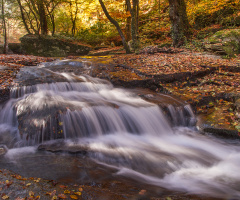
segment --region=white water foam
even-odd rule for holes
[[[119,133],[102,136],[95,138],[79,140],[78,142],[69,141],[66,145],[78,147],[78,145],[85,149],[89,152],[89,156],[99,163],[118,170],[117,175],[129,177],[137,181],[174,190],[183,191],[189,193],[205,195],[227,199],[240,197],[240,190],[238,186],[240,182],[240,147],[235,145],[231,145],[222,141],[205,136],[200,135],[198,133],[187,128],[177,128],[173,134],[157,136],[147,134],[143,135],[132,135]]]

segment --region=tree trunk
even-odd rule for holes
[[[51,14],[50,17],[51,17],[52,27],[52,36],[54,36],[55,32],[55,28],[56,30],[55,25],[55,19],[54,14]]]
[[[31,35],[31,33],[26,22],[26,19],[24,13],[23,8],[21,4],[21,0],[17,0],[20,10],[21,14],[21,17],[25,28],[29,35],[30,33]]]
[[[173,46],[175,47],[179,47],[184,44],[186,40],[190,34],[190,27],[186,12],[186,8],[185,1],[183,0],[169,0],[169,15],[171,20],[172,26],[172,34]]]
[[[126,25],[125,29],[126,35],[126,41],[130,41],[131,39],[131,18],[129,15],[126,20]],[[126,11],[130,13],[129,6],[127,6],[127,0],[126,0],[125,5],[126,3]]]
[[[46,35],[48,34],[48,30],[47,17],[46,12],[44,6],[44,4],[42,0],[37,0],[37,3],[39,15],[40,22],[41,32],[42,35]]]
[[[7,30],[5,17],[4,4],[5,3],[4,0],[2,0],[2,19],[3,25],[4,39],[3,53],[6,54],[7,52]]]
[[[72,36],[74,36],[76,32],[76,27],[77,15],[79,10],[78,9],[78,2],[75,0],[75,3],[76,9],[73,16],[73,12],[72,3],[70,0],[70,7],[71,13],[70,13],[72,24],[72,28],[71,33],[72,31]]]
[[[49,17],[51,21],[52,27],[52,32],[51,30],[52,36],[54,36],[55,32],[55,22],[54,11],[53,10],[49,10],[49,6],[47,5],[46,4],[46,9]]]
[[[130,0],[126,0],[128,8],[129,11],[130,9],[131,17],[131,31],[132,43],[132,47],[135,52],[138,48],[138,19],[137,20],[138,16],[138,7],[139,1],[137,0],[133,0],[133,6],[131,6],[131,4]]]
[[[109,14],[102,0],[99,0],[101,6],[106,16],[111,23],[116,27],[118,31],[120,36],[121,36],[122,42],[127,54],[131,53],[131,52],[126,42],[126,40],[124,35],[117,21],[112,18]]]
[[[136,28],[137,38],[138,40],[139,26],[139,12],[140,8],[139,4],[139,0],[137,0],[136,11]]]

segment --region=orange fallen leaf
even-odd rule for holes
[[[80,192],[76,192],[73,194],[77,194],[75,195],[81,196],[82,193]]]
[[[67,197],[67,196],[63,194],[59,194],[58,197],[60,199],[66,199]]]
[[[77,199],[79,198],[75,195],[70,195],[71,199]]]

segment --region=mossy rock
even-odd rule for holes
[[[9,50],[16,54],[21,54],[22,52],[21,43],[9,43],[8,46]]]
[[[32,55],[50,57],[64,57],[70,55],[76,56],[81,55],[87,55],[91,49],[89,46],[75,43],[73,41],[60,39],[56,37],[47,36],[31,35],[26,35],[21,38],[20,37],[21,45],[21,49],[23,53]]]
[[[215,53],[223,55],[228,55],[226,56],[232,57],[240,53],[240,29],[226,29],[217,32],[213,35],[212,36],[205,39],[204,45],[206,49]]]

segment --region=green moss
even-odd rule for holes
[[[225,29],[227,30],[222,30],[217,32],[212,36],[206,39],[205,42],[206,43],[205,47],[213,51],[217,48],[215,48],[215,46],[219,47],[216,49],[220,50],[225,53],[227,57],[234,57],[235,55],[240,53],[240,29]],[[210,48],[208,47],[211,46]],[[220,47],[221,49],[218,48]]]

